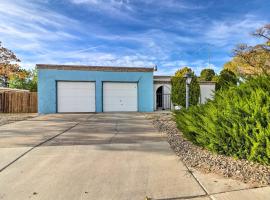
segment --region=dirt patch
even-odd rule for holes
[[[206,172],[211,172],[215,173],[238,180],[240,180],[246,183],[253,183],[261,185],[270,185],[270,166],[266,166],[245,160],[237,160],[231,157],[220,155],[214,154],[211,152],[195,145],[190,142],[183,137],[182,133],[178,130],[173,118],[172,114],[158,113],[160,114],[150,114],[146,117],[152,119],[154,125],[158,130],[167,134],[167,139],[171,147],[176,153],[188,166],[193,167],[201,171]]]
[[[18,121],[26,120],[30,118],[32,118],[38,116],[38,114],[36,113],[0,113],[0,126],[3,125],[11,123]]]

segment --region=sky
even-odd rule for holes
[[[152,67],[157,64],[159,75],[172,75],[178,69],[184,66],[190,66],[198,75],[203,68],[211,68],[218,72],[222,69],[223,65],[232,58],[232,50],[237,44],[244,43],[251,45],[262,42],[260,39],[252,37],[251,33],[260,27],[270,22],[270,0],[264,0],[11,0],[0,0],[0,40],[4,46],[14,51],[21,60],[21,67],[28,69],[34,68],[37,63],[50,64],[62,64],[108,66]]]

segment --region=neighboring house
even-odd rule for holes
[[[119,67],[87,66],[63,65],[55,65],[37,64],[38,74],[38,107],[39,113],[91,112],[111,112],[128,111],[151,112],[155,110],[165,110],[173,108],[170,97],[171,93],[171,76],[153,76],[154,68]]]

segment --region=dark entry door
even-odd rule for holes
[[[156,94],[156,108],[158,109],[162,109],[163,107],[163,86],[161,86],[157,89]]]

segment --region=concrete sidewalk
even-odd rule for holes
[[[139,113],[108,113],[110,114],[47,115],[16,123],[0,126],[0,199],[63,199],[67,200],[82,199],[108,200],[112,199],[119,200],[138,200],[143,199],[147,196],[155,200],[190,199],[202,200],[211,199],[223,200],[232,199],[268,199],[270,195],[270,187],[251,189],[252,186],[210,174],[204,174],[192,169],[188,169],[171,150],[164,135],[156,131],[149,120],[145,119],[144,115]]]

